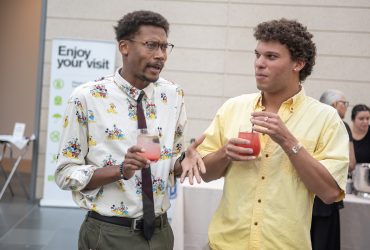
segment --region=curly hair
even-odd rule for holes
[[[169,23],[161,14],[150,11],[142,10],[140,11],[135,11],[127,14],[121,18],[118,22],[117,26],[114,27],[116,36],[116,40],[119,41],[125,39],[132,39],[135,33],[139,30],[140,26],[145,25],[150,25],[162,28],[165,30],[167,37],[169,32]]]
[[[355,120],[358,113],[362,111],[366,111],[370,112],[370,108],[367,105],[363,104],[359,104],[355,105],[352,109],[351,116],[351,120],[353,121]]]
[[[295,61],[299,59],[305,61],[305,67],[300,71],[299,78],[301,83],[311,74],[313,67],[315,63],[316,51],[316,47],[312,39],[313,35],[307,31],[307,28],[298,22],[294,20],[290,20],[283,18],[279,20],[273,20],[266,22],[261,23],[254,28],[254,36],[257,40],[266,42],[271,41],[275,41],[279,42],[287,47],[290,52],[292,61]]]

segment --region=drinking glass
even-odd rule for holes
[[[158,134],[153,131],[146,129],[140,129],[138,130],[137,141],[137,145],[145,149],[145,152],[139,153],[138,153],[146,158],[151,161],[154,162],[158,161],[160,158],[161,153],[160,142]]]
[[[253,152],[252,154],[241,154],[239,155],[247,156],[247,155],[251,156],[255,156],[257,157],[259,155],[261,147],[260,143],[259,134],[258,132],[253,131],[253,129],[249,130],[246,130],[242,128],[239,130],[238,137],[238,138],[245,139],[250,141],[250,144],[238,144],[237,146],[246,148],[250,148],[254,151]]]

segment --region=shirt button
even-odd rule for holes
[[[261,199],[258,199],[258,203],[261,203]]]
[[[266,178],[263,176],[260,178],[263,180]]]
[[[269,156],[269,154],[265,154],[265,157],[268,158]]]
[[[258,222],[254,222],[254,225],[257,226],[258,224]]]

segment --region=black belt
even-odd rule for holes
[[[93,211],[89,211],[87,215],[89,217],[105,222],[122,226],[129,227],[133,230],[142,230],[143,228],[143,218],[139,219],[123,217],[111,216],[113,217],[100,215],[100,214]],[[155,218],[154,225],[156,227],[160,227],[166,225],[168,222],[167,217],[167,213],[165,213]]]

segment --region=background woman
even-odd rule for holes
[[[358,104],[353,107],[351,116],[352,124],[352,131],[354,147],[355,155],[357,163],[370,163],[370,137],[369,128],[370,112],[370,108],[363,104]]]

